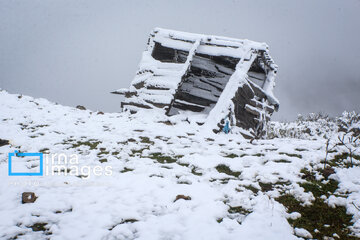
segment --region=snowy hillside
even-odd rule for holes
[[[235,134],[215,134],[200,128],[196,121],[179,115],[167,117],[161,112],[129,114],[125,113],[101,113],[58,105],[43,99],[36,99],[0,91],[0,139],[4,140],[0,146],[0,239],[151,239],[207,239],[293,239],[310,238],[321,239],[325,236],[336,239],[360,239],[360,166],[359,149],[354,149],[352,165],[344,147],[338,146],[328,151],[328,169],[324,171],[324,160],[326,153],[326,138],[337,140],[338,129],[334,124],[321,122],[271,123],[269,139],[250,142]],[[8,154],[16,150],[26,153],[41,152],[48,156],[78,156],[78,160],[51,175],[45,167],[44,176],[8,176]],[[20,158],[13,162],[15,171],[39,172],[39,160],[30,158],[22,163]],[[34,203],[22,203],[22,192],[34,192],[37,198]]]

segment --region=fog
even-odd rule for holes
[[[44,0],[18,1],[14,0],[1,0],[0,5],[0,88],[10,92],[46,98],[52,101],[71,106],[83,105],[90,109],[111,112],[120,111],[120,97],[109,92],[124,87],[128,87],[136,72],[142,53],[145,49],[149,33],[155,27],[169,28],[177,30],[238,38],[245,38],[256,41],[265,42],[269,45],[271,55],[279,67],[276,83],[275,94],[280,101],[280,108],[273,118],[277,120],[292,120],[299,114],[305,114],[311,112],[324,112],[334,116],[345,110],[360,111],[360,13],[360,1],[355,0],[337,1],[324,0],[292,1],[287,0],[223,1],[136,1]]]

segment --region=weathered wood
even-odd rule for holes
[[[183,51],[171,48],[166,47],[157,42],[155,42],[154,51],[153,49],[152,56],[153,58],[162,62],[179,63],[184,63],[186,62],[186,58],[188,54],[188,52]]]
[[[148,100],[144,100],[144,101],[153,105],[156,107],[161,108],[167,107],[168,105],[169,104],[164,104]]]
[[[148,84],[146,87],[146,89],[153,90],[163,90],[167,91],[171,89],[169,88],[159,87],[157,86]]]
[[[246,111],[251,114],[256,116],[259,117],[261,113],[255,108],[250,106],[251,105],[246,104],[244,108],[245,110]]]
[[[184,102],[173,104],[169,108],[178,108],[184,110],[199,112],[201,108],[195,107],[190,107],[185,102],[191,103],[203,106],[202,110],[206,111],[210,111],[209,107],[214,105],[216,103],[231,75],[234,71],[236,65],[239,60],[229,57],[221,57],[202,54],[195,54],[189,70],[182,82],[174,97],[175,101],[178,99],[184,101]],[[169,109],[168,114],[176,112]],[[223,69],[220,73],[219,69]]]
[[[175,100],[173,104],[173,107],[176,109],[186,110],[190,110],[194,112],[200,112],[204,110],[205,108],[202,106],[191,104],[187,104],[183,102],[179,102]]]
[[[151,109],[151,107],[147,105],[133,102],[122,102],[121,104],[121,108],[125,108],[123,107],[128,105],[132,106],[135,106],[141,108],[147,109]]]
[[[277,67],[269,55],[266,45],[258,43],[251,45],[249,40],[246,44],[241,40],[192,34],[156,29],[150,36],[148,43],[148,48],[143,56],[143,61],[132,84],[131,92],[120,89],[114,94],[125,94],[125,99],[121,106],[128,108],[131,112],[135,112],[139,109],[166,108],[166,115],[175,115],[182,111],[209,113],[217,103],[235,69],[244,69],[243,66],[250,67],[245,78],[240,80],[245,84],[238,88],[232,99],[234,110],[230,110],[226,118],[236,120],[230,123],[244,129],[244,137],[249,138],[259,137],[264,131],[265,122],[269,120],[272,113],[278,109],[278,101],[272,95],[271,89],[277,69]],[[220,132],[224,123],[224,118],[215,126],[214,132]],[[229,103],[221,104],[225,106],[229,108]],[[265,84],[267,93],[263,90]],[[149,58],[150,53],[153,59]]]
[[[133,84],[133,86],[137,89],[139,89],[144,88],[145,82],[143,81],[136,84]]]
[[[260,123],[261,125],[263,120],[259,118],[265,118],[264,120],[268,121],[271,118],[269,117],[273,111],[273,107],[268,104],[266,100],[266,96],[262,89],[261,89],[255,84],[248,82],[250,84],[245,84],[237,91],[233,100],[235,108],[236,125],[244,129],[250,130],[251,129],[257,129]],[[262,112],[265,115],[261,117]]]

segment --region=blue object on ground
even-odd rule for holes
[[[226,121],[226,123],[223,129],[223,133],[224,131],[227,135],[230,131],[229,122],[230,121]]]

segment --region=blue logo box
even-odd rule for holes
[[[11,176],[43,176],[43,153],[21,153],[17,151],[14,151],[14,153],[9,153],[8,156],[8,175]],[[33,157],[34,156],[38,156],[40,159],[40,172],[30,173],[32,172],[13,172],[12,169],[12,157],[24,157],[29,156]]]

